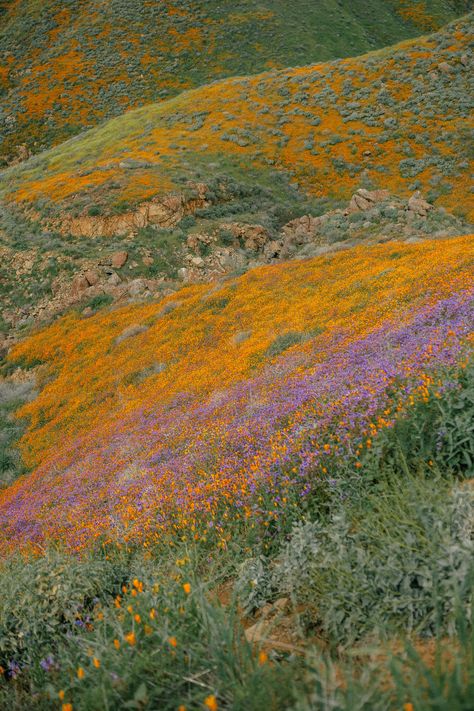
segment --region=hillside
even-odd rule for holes
[[[20,446],[24,462],[38,469],[0,494],[0,534],[3,548],[53,539],[66,540],[74,547],[89,545],[91,538],[121,530],[131,540],[155,539],[183,527],[201,532],[224,505],[226,519],[236,505],[254,511],[253,492],[263,486],[306,486],[308,471],[312,477],[351,441],[353,450],[364,443],[363,433],[390,424],[393,405],[380,420],[392,382],[410,381],[415,393],[431,368],[450,362],[470,326],[474,245],[472,236],[415,245],[391,244],[259,269],[216,287],[201,284],[184,289],[163,302],[128,307],[84,319],[73,313],[15,347],[8,358],[28,366],[41,363],[43,388],[39,396],[17,413],[31,422]],[[354,426],[323,433],[340,411]],[[282,454],[298,463],[296,480],[282,467]],[[452,319],[432,316],[438,308],[454,309]],[[318,456],[311,452],[313,428],[319,432]],[[282,481],[267,480],[275,467],[284,474]],[[361,421],[356,413],[367,397],[367,409]],[[321,449],[323,441],[329,443],[326,455]]]
[[[470,0],[106,0],[0,0],[0,709],[26,711],[466,711],[474,705],[474,209],[471,173],[474,14]]]
[[[191,3],[175,1],[116,0],[105,3],[94,0],[45,0],[40,3],[30,0],[3,0],[0,6],[0,156],[7,160],[23,159],[31,150],[35,153],[107,118],[224,76],[254,73],[274,66],[283,67],[356,54],[434,29],[468,10],[469,0],[428,0],[414,3],[403,0],[353,0],[313,2],[309,0],[295,0],[291,4],[277,0],[264,0],[256,5],[248,0],[195,0]]]
[[[163,300],[104,310],[87,318],[72,312],[20,342],[9,352],[0,382],[0,405],[11,427],[4,430],[0,499],[0,703],[16,710],[102,711],[105,697],[110,708],[283,711],[319,708],[319,693],[335,700],[338,711],[368,708],[374,711],[420,708],[470,708],[473,688],[472,631],[468,624],[473,580],[474,368],[473,235],[443,240],[364,246],[310,259],[262,267],[218,284],[192,285]],[[19,436],[22,462],[12,453]]]
[[[182,215],[159,201],[170,194],[181,194],[187,182],[205,183],[225,174],[247,186],[275,188],[275,170],[283,172],[300,189],[318,197],[348,199],[357,187],[382,187],[402,196],[418,188],[426,192],[428,199],[466,216],[472,215],[472,197],[465,177],[469,164],[464,145],[471,131],[470,116],[472,101],[472,14],[433,35],[366,56],[214,83],[204,88],[183,93],[177,98],[130,112],[2,174],[0,189],[6,200],[41,218],[51,229],[78,235],[102,235],[131,231],[150,222],[162,227],[177,223]],[[153,218],[147,217],[146,201],[157,200]],[[192,189],[188,199],[199,199]]]

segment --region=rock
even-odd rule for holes
[[[122,281],[119,275],[115,272],[113,272],[109,277],[107,281],[107,283],[113,286],[118,286]]]
[[[290,602],[288,598],[284,597],[279,599],[273,603],[273,610],[276,612],[280,613],[284,613],[288,612],[290,606]]]
[[[282,241],[277,241],[273,240],[266,244],[264,250],[264,255],[266,259],[275,259],[279,258],[283,247]]]
[[[317,217],[306,215],[289,222],[282,229],[283,244],[279,256],[282,258],[288,258],[294,253],[296,249],[306,244],[313,243],[321,244],[327,242],[319,230],[324,222],[325,216]]]
[[[81,294],[90,287],[89,282],[83,274],[78,274],[73,278],[71,286],[71,294],[76,297]]]
[[[433,209],[433,206],[424,199],[420,191],[416,191],[408,201],[408,210],[413,213],[421,217],[426,217],[429,211]]]
[[[94,270],[89,270],[84,273],[84,276],[90,286],[94,286],[95,285],[99,282],[100,278],[100,276],[98,272]]]
[[[200,257],[196,256],[197,257],[191,257],[190,261],[192,265],[193,266],[197,268],[203,268],[205,264],[204,260]]]
[[[124,251],[120,251],[113,254],[111,260],[112,267],[119,269],[124,266],[128,259],[128,252]]]
[[[370,209],[377,203],[382,202],[390,197],[389,191],[385,190],[377,190],[371,191],[364,189],[359,189],[352,197],[347,210],[346,211],[347,214],[354,212],[363,211]]]
[[[217,255],[217,260],[219,265],[225,270],[232,271],[240,269],[244,267],[246,263],[246,259],[243,254],[232,249],[222,249]]]
[[[237,241],[242,244],[245,249],[249,251],[256,252],[260,251],[270,238],[268,231],[262,225],[252,225],[240,223],[230,223],[226,224],[222,224],[221,229],[225,231],[230,232]]]
[[[91,317],[94,313],[93,309],[90,307],[86,307],[82,312],[82,316],[85,318],[87,318]]]
[[[188,277],[188,269],[184,267],[180,268],[179,268],[177,272],[178,276],[179,279],[183,281],[187,281]]]
[[[141,279],[132,280],[128,286],[128,294],[133,297],[133,296],[137,296],[141,294],[148,289],[145,280]]]
[[[259,643],[263,641],[268,635],[270,629],[270,625],[266,620],[261,620],[245,630],[245,637],[249,643]]]
[[[242,331],[238,332],[233,336],[232,340],[235,345],[238,345],[244,342],[250,338],[252,334],[252,331],[248,330],[249,331]]]
[[[114,343],[117,345],[125,340],[140,334],[147,331],[149,327],[142,325],[136,324],[127,327],[122,331],[120,335],[115,338]]]
[[[153,257],[149,256],[144,256],[142,259],[142,263],[146,266],[150,266],[154,264],[154,260]]]
[[[463,66],[466,67],[469,65],[469,58],[467,54],[463,54],[460,58],[460,61]]]

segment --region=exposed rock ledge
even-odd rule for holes
[[[83,215],[78,217],[64,216],[48,223],[48,227],[63,234],[69,234],[75,237],[85,237],[90,238],[119,236],[136,233],[139,229],[151,225],[164,228],[174,227],[187,215],[192,214],[198,209],[208,206],[209,202],[206,198],[206,185],[200,183],[190,185],[194,190],[194,197],[187,197],[182,194],[171,194],[161,197],[154,198],[150,201],[140,204],[137,209],[120,215],[102,216]]]

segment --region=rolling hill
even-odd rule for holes
[[[424,190],[429,199],[466,217],[472,216],[472,196],[465,178],[470,165],[465,146],[471,132],[472,86],[472,14],[431,35],[354,59],[346,59],[288,70],[274,70],[257,76],[229,79],[184,93],[170,100],[131,111],[1,174],[0,190],[5,200],[65,234],[104,235],[117,232],[113,225],[119,215],[119,230],[127,230],[126,215],[133,231],[134,212],[144,213],[142,204],[171,194],[182,193],[187,183],[206,183],[224,174],[246,185],[275,188],[275,170],[300,190],[317,197],[347,200],[357,187],[381,187],[403,196],[416,189]]]
[[[152,2],[141,0],[114,0],[106,3],[95,0],[45,0],[40,3],[33,0],[3,0],[0,6],[0,155],[6,160],[22,159],[31,151],[36,153],[110,117],[224,76],[254,73],[270,67],[283,67],[357,54],[432,30],[468,10],[469,0],[427,0],[418,2],[369,0],[327,0],[315,3],[310,0],[295,0],[291,4],[280,0],[265,0],[257,4],[244,0],[207,0]]]

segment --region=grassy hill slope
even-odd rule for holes
[[[22,143],[35,152],[125,110],[158,100],[224,76],[253,73],[274,66],[283,67],[356,54],[434,29],[467,10],[469,0],[427,0],[416,2],[401,0],[326,0],[315,3],[310,0],[295,0],[291,4],[280,0],[264,0],[258,3],[247,0],[212,0],[174,1],[116,0],[106,3],[95,0],[45,0],[40,3],[33,0],[3,0],[0,6],[0,156],[13,157]]]
[[[275,169],[283,172],[302,189],[318,197],[348,198],[357,186],[379,186],[401,195],[420,187],[431,199],[466,216],[472,213],[472,198],[466,179],[469,163],[465,148],[471,131],[470,114],[472,103],[472,14],[452,24],[433,35],[360,57],[218,82],[183,94],[173,99],[130,112],[3,173],[0,188],[4,197],[45,217],[66,220],[63,231],[67,231],[75,218],[90,214],[120,214],[157,195],[181,190],[188,180],[210,181],[219,175],[230,175],[248,185],[273,186]]]

